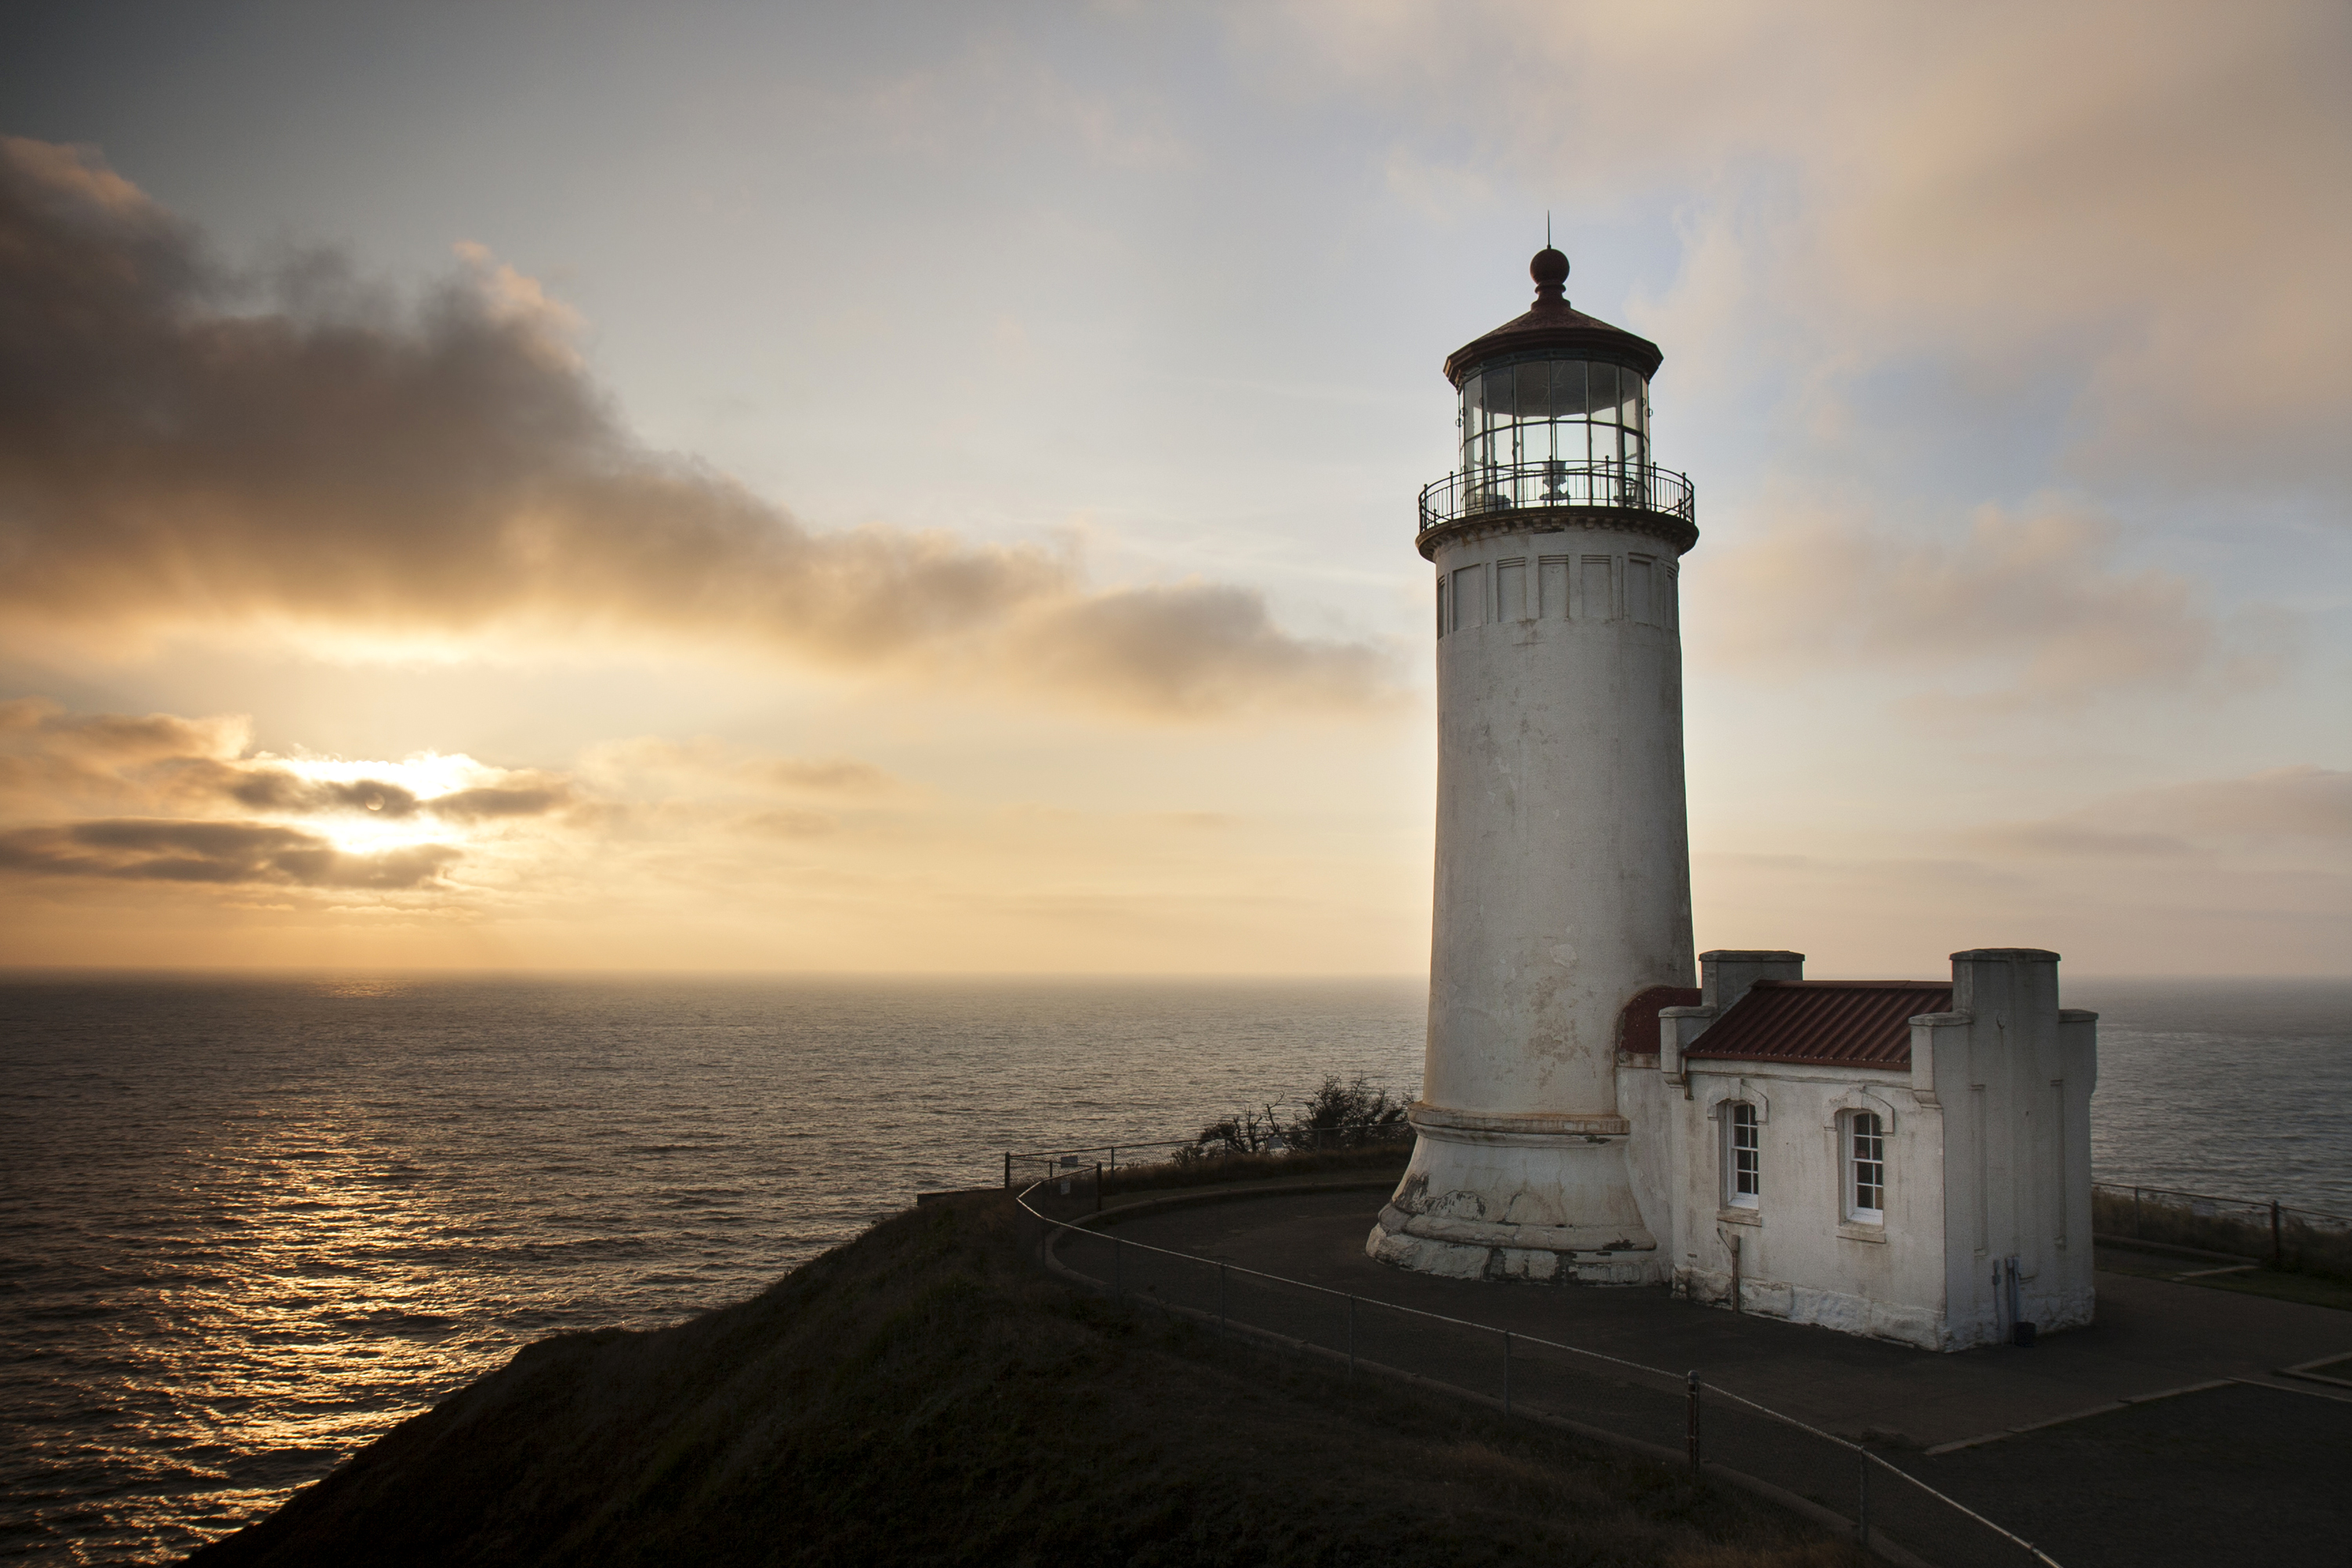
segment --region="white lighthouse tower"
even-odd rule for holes
[[[1652,342],[1570,309],[1564,294],[1570,262],[1549,247],[1534,258],[1535,308],[1454,353],[1444,368],[1461,396],[1460,468],[1422,492],[1418,549],[1435,567],[1440,745],[1433,957],[1425,1069],[1412,1163],[1366,1245],[1378,1260],[1441,1275],[1636,1284],[1665,1280],[1673,1265],[1634,1197],[1631,1130],[1616,1098],[1621,1033],[1655,1051],[1659,1006],[1695,1001],[1676,598],[1677,560],[1698,538],[1689,482],[1652,464],[1647,390],[1663,355]]]

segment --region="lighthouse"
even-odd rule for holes
[[[1549,246],[1532,258],[1533,309],[1454,353],[1444,372],[1460,397],[1457,468],[1421,492],[1417,549],[1433,568],[1439,742],[1433,952],[1425,1063],[1412,1163],[1366,1243],[1374,1258],[1406,1268],[1459,1277],[1646,1285],[1669,1279],[1674,1260],[1636,1198],[1635,1170],[1664,1156],[1645,1148],[1618,1104],[1620,1044],[1656,1051],[1661,1007],[1697,1002],[1690,904],[1677,600],[1678,562],[1698,539],[1689,481],[1653,462],[1649,388],[1664,357],[1655,343],[1574,310],[1566,297],[1569,259]]]

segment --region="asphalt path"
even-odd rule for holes
[[[1491,1395],[1500,1384],[1499,1331],[1571,1345],[1676,1374],[1687,1373],[1873,1449],[2043,1545],[2070,1568],[2096,1563],[2352,1563],[2352,1393],[2286,1376],[2280,1369],[2352,1353],[2352,1313],[2101,1268],[2097,1321],[2037,1343],[1943,1354],[1675,1300],[1664,1289],[1583,1288],[1439,1279],[1375,1264],[1362,1249],[1385,1191],[1359,1186],[1108,1214],[1102,1227],[1124,1241],[1205,1260],[1187,1265],[1128,1247],[1122,1266],[1130,1292],[1164,1289],[1205,1311],[1222,1289],[1242,1321],[1261,1315],[1280,1331],[1337,1346],[1346,1295],[1360,1299],[1349,1329],[1391,1362]],[[1586,1418],[1654,1441],[1679,1440],[1666,1380],[1621,1373],[1619,1410]],[[1551,1385],[1545,1360],[1521,1344],[1514,1365],[1522,1403],[1570,1386],[1570,1370],[1608,1372],[1601,1363],[1565,1356]],[[1855,1506],[1840,1471],[1786,1484],[1850,1516]],[[1370,1304],[1381,1301],[1487,1326],[1489,1336],[1422,1324]],[[1097,1242],[1064,1247],[1065,1263],[1108,1279],[1108,1247]],[[1333,1295],[1257,1283],[1255,1272],[1302,1282]],[[1746,1451],[1771,1468],[1759,1429]],[[1577,1384],[1605,1405],[1604,1378]]]

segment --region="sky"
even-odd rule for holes
[[[1816,976],[1938,975],[1959,947],[2044,946],[2089,974],[2352,973],[2352,12],[2337,4],[1348,4],[0,6],[0,964],[1410,974],[1426,967],[1435,765],[1430,570],[1413,551],[1414,495],[1454,458],[1447,353],[1526,309],[1545,224],[1571,259],[1570,301],[1660,343],[1655,454],[1696,484],[1701,539],[1681,571],[1697,944],[1800,949]]]

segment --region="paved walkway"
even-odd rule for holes
[[[2352,1313],[2100,1269],[2096,1324],[2045,1338],[2032,1350],[1998,1347],[1945,1355],[1675,1300],[1663,1289],[1560,1288],[1428,1279],[1375,1264],[1361,1250],[1384,1192],[1360,1189],[1291,1193],[1104,1216],[1122,1238],[1683,1372],[1853,1439],[1864,1439],[1906,1468],[2044,1545],[2070,1568],[2099,1564],[2336,1563],[2352,1560],[2352,1394],[2279,1375],[2278,1369],[2352,1352]],[[1099,1264],[1099,1251],[1065,1247],[1066,1263]]]
[[[1942,1354],[1675,1300],[1664,1289],[1581,1289],[1449,1280],[1413,1275],[1372,1262],[1362,1247],[1384,1194],[1360,1190],[1276,1196],[1149,1212],[1116,1220],[1118,1235],[1128,1239],[1591,1349],[1673,1371],[1697,1370],[1705,1379],[1848,1437],[1874,1432],[1896,1446],[1929,1448],[2220,1379],[2242,1378],[2299,1392],[2311,1386],[2277,1375],[2276,1369],[2352,1352],[2352,1313],[2102,1271],[2095,1325],[2043,1338],[2032,1351],[1997,1347]]]

